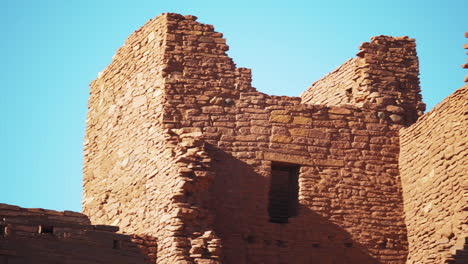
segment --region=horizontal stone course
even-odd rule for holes
[[[221,34],[214,31],[213,27],[176,14],[165,14],[150,22],[132,35],[100,77],[92,83],[88,117],[85,151],[85,181],[84,209],[94,223],[119,225],[124,232],[158,236],[158,263],[179,261],[202,263],[240,263],[248,258],[248,263],[308,263],[313,260],[325,263],[332,261],[344,262],[347,257],[358,263],[372,263],[373,258],[385,263],[401,263],[406,257],[406,235],[398,175],[398,130],[412,120],[395,116],[413,115],[410,108],[391,100],[397,93],[383,96],[376,91],[370,91],[366,104],[358,103],[344,91],[358,82],[353,78],[363,69],[376,77],[359,80],[366,85],[373,83],[379,88],[382,84],[403,76],[397,68],[402,63],[412,62],[406,72],[410,89],[399,94],[420,102],[413,40],[405,38],[376,37],[364,49],[363,58],[355,58],[314,85],[301,97],[271,96],[257,92],[251,85],[251,70],[237,67],[225,53],[228,48]],[[268,221],[268,195],[272,164],[279,163],[301,165],[299,181],[299,214],[282,227]],[[380,48],[388,52],[383,68],[376,68],[371,64]],[[330,85],[324,80],[336,78],[334,93],[324,93]],[[323,101],[314,101],[313,92],[323,94]],[[320,249],[310,250],[312,244],[319,244]],[[121,68],[117,74],[112,68]]]
[[[448,254],[449,250],[460,250],[461,224],[464,218],[457,195],[464,187],[455,181],[465,155],[459,135],[464,134],[460,108],[465,89],[459,90],[436,110],[422,116],[425,106],[421,101],[415,40],[407,37],[376,36],[361,45],[356,56],[313,84],[299,97],[273,96],[258,92],[251,84],[251,69],[237,67],[225,52],[229,49],[223,36],[210,25],[197,22],[197,17],[166,13],[151,20],[132,34],[117,51],[112,62],[91,83],[84,146],[83,213],[30,209],[0,204],[0,227],[4,227],[0,243],[0,258],[37,257],[45,251],[54,258],[66,258],[67,263],[229,263],[404,263],[409,253],[409,263],[434,263],[440,260],[455,260],[458,253]],[[294,204],[296,212],[288,216],[285,223],[276,223],[270,218],[272,194],[274,173],[279,168],[297,171]],[[19,245],[30,239],[27,250],[18,252]],[[78,255],[65,256],[73,248]],[[452,126],[435,123],[448,120]],[[446,177],[435,178],[442,171]],[[100,253],[88,255],[94,249]]]
[[[148,236],[141,237],[138,241],[134,241],[134,237],[139,237],[115,233],[119,227],[98,225],[92,225],[86,215],[80,213],[69,211],[62,212],[37,208],[23,208],[16,206],[0,204],[0,258],[6,261],[5,263],[107,263],[154,263],[157,255],[148,252],[157,252],[156,239]]]
[[[467,206],[468,189],[464,188],[465,183],[468,182],[466,171],[467,166],[466,162],[468,141],[467,129],[468,123],[466,112],[468,105],[468,86],[466,85],[459,89],[423,116],[413,125],[400,131],[401,141],[400,168],[402,181],[406,223],[408,230],[409,250],[408,263],[449,263],[450,259],[458,259],[456,251],[465,248],[468,227],[465,219],[468,219]],[[453,263],[463,263],[458,261]]]

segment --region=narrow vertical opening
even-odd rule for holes
[[[38,233],[43,234],[53,234],[54,228],[53,226],[47,225],[40,225],[39,228]]]
[[[345,93],[348,100],[348,102],[352,102],[351,101],[353,97],[352,90],[352,88],[349,88],[345,90]]]
[[[0,225],[0,236],[2,236],[6,235],[7,231],[6,229],[7,229],[6,225]]]
[[[297,215],[298,203],[298,193],[299,189],[298,184],[298,179],[300,166],[295,164],[272,163],[271,172],[271,176],[269,198],[269,204],[268,209],[270,222],[275,223],[288,223],[289,218]]]
[[[119,240],[113,240],[113,247],[111,248],[116,249],[121,249],[121,241]]]

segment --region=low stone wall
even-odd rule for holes
[[[117,233],[119,227],[103,225],[91,225],[88,217],[80,213],[69,211],[60,212],[51,210],[39,209],[28,209],[6,204],[0,204],[0,263],[12,263],[27,264],[31,263],[84,264],[107,263],[112,264],[119,263],[123,264],[134,263],[140,264],[156,263],[157,240],[148,236],[143,237],[126,235]]]

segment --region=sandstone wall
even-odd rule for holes
[[[0,204],[0,263],[15,263],[22,264],[37,263],[41,264],[62,263],[78,264],[93,263],[123,263],[155,263],[157,246],[155,239],[151,237],[128,236],[115,233],[119,227],[100,225],[92,225],[85,215],[69,211],[62,212],[40,209],[27,209],[5,204]]]
[[[367,67],[369,72],[363,80],[357,80],[356,92],[364,90],[363,108],[349,105],[342,107],[301,104],[301,98],[269,96],[258,92],[251,86],[250,69],[238,68],[225,53],[228,49],[222,34],[214,31],[213,26],[196,22],[196,17],[165,13],[132,34],[100,77],[92,83],[85,146],[84,210],[93,222],[121,225],[124,233],[148,234],[158,238],[158,263],[308,263],[315,261],[322,263],[404,263],[407,252],[406,229],[404,222],[398,164],[399,129],[411,120],[410,99],[419,100],[413,93],[420,88],[411,87],[399,92],[387,89],[388,80],[417,84],[417,74],[414,70],[414,42],[378,36],[361,54],[369,63],[383,49],[391,56],[381,70],[397,67],[399,62],[410,63],[404,77],[397,69],[384,80],[370,74],[375,67],[364,64],[355,68]],[[299,178],[298,215],[285,224],[269,223],[268,198],[270,188],[271,166],[276,163],[296,164],[301,167]],[[389,117],[395,110],[403,120]],[[409,59],[400,58],[405,51],[409,52]],[[391,101],[394,95],[404,99]],[[340,76],[340,70],[329,76]]]
[[[403,37],[375,36],[368,42],[362,43],[356,58],[350,59],[333,72],[316,82],[301,95],[303,103],[312,104],[338,105],[349,104],[381,111],[384,117],[393,121],[408,125],[412,124],[425,111],[425,106],[421,100],[419,84],[419,68],[414,39]]]
[[[401,142],[400,167],[403,189],[404,204],[408,231],[409,250],[408,263],[444,263],[457,254],[456,250],[462,250],[468,236],[468,173],[467,159],[468,153],[467,134],[468,120],[467,112],[468,106],[468,86],[465,85],[436,106],[433,110],[426,114],[416,123],[408,128],[401,130]]]
[[[163,123],[165,128],[175,131],[172,140],[177,143],[185,132],[191,134],[199,132],[198,139],[205,143],[204,151],[210,158],[204,169],[212,174],[214,180],[199,184],[195,173],[187,170],[188,174],[193,174],[191,183],[184,186],[185,194],[181,199],[188,203],[190,208],[209,208],[205,214],[194,217],[195,213],[185,217],[185,230],[200,230],[200,220],[221,237],[223,247],[223,256],[226,263],[307,263],[313,261],[344,263],[404,263],[407,248],[398,170],[398,130],[402,125],[379,115],[378,111],[360,109],[355,107],[333,108],[322,106],[302,105],[299,98],[278,97],[263,95],[250,86],[250,70],[236,67],[224,52],[227,48],[219,32],[201,36],[199,30],[208,27],[181,16],[175,18],[173,47],[166,54],[176,66],[167,74],[165,85],[167,93]],[[272,161],[298,164],[302,166],[300,179],[299,216],[286,225],[268,223],[268,197]],[[201,198],[209,191],[210,197],[205,200]],[[186,236],[195,237],[189,231]]]
[[[404,263],[407,247],[397,161],[398,157],[398,126],[378,120],[376,111],[362,111],[354,107],[342,108],[306,105],[300,105],[300,98],[273,97],[253,92],[242,94],[235,107],[229,107],[227,111],[235,111],[232,122],[217,127],[233,130],[231,134],[218,133],[219,139],[210,151],[215,161],[216,177],[213,189],[216,214],[216,230],[223,240],[226,263],[310,263],[314,261],[321,263]],[[299,207],[298,216],[290,218],[287,224],[270,223],[268,213],[268,195],[270,187],[271,167],[274,162],[296,164],[302,166],[299,178]]]
[[[169,124],[178,121],[170,115],[178,109],[163,106],[175,104],[181,97],[165,87],[180,78],[182,66],[189,70],[190,60],[182,61],[176,53],[185,52],[196,54],[195,50],[179,50],[183,47],[174,45],[175,41],[193,42],[200,38],[200,43],[214,34],[212,26],[195,23],[193,17],[184,17],[173,14],[164,14],[149,22],[129,37],[123,47],[118,50],[111,63],[91,85],[85,144],[83,209],[93,223],[103,223],[121,226],[123,233],[148,234],[158,237],[158,263],[181,263],[192,258],[218,258],[219,252],[218,240],[209,227],[209,216],[205,213],[200,213],[204,221],[193,218],[194,228],[185,219],[198,214],[185,200],[183,187],[191,185],[202,188],[210,178],[208,172],[201,169],[208,160],[203,158],[203,143],[193,139],[189,132],[181,136],[163,126],[162,121]],[[182,34],[175,34],[174,30],[182,28],[184,23],[192,27],[194,39],[187,38]],[[210,67],[209,48],[200,47],[199,53],[204,55],[202,59]],[[208,176],[192,183],[191,173],[198,168],[199,172],[197,176]],[[228,47],[220,44],[220,51],[213,51],[223,53]],[[201,190],[197,199],[203,199]],[[214,81],[212,76],[207,82]],[[201,248],[204,254],[198,254]]]
[[[167,35],[167,16],[164,15],[148,22],[145,26],[131,35],[116,53],[111,64],[91,84],[85,143],[83,212],[89,216],[93,224],[108,224],[119,225],[124,233],[152,235],[158,238],[161,246],[157,258],[175,262],[178,256],[173,248],[177,248],[174,233],[177,224],[176,211],[177,206],[172,198],[178,191],[178,168],[175,163],[178,154],[175,147],[168,139],[169,135],[157,125],[162,119],[165,96],[163,72],[168,63],[164,59],[165,44]]]
[[[346,104],[356,104],[353,95],[353,91],[356,91],[357,85],[355,78],[356,74],[356,57],[347,61],[339,67],[319,80],[315,82],[305,91],[301,95],[302,103],[307,104],[322,104],[330,106],[336,106]]]

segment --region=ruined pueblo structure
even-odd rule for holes
[[[425,115],[419,86],[419,69],[415,40],[407,37],[376,36],[361,45],[356,56],[306,89],[300,97],[273,96],[261,93],[251,86],[251,70],[238,68],[227,54],[226,39],[210,25],[197,22],[197,17],[168,13],[151,20],[131,35],[115,55],[112,62],[91,84],[84,151],[83,214],[0,205],[0,263],[246,263],[284,264],[295,263],[344,264],[386,263],[401,264],[468,263],[468,211],[467,140],[468,84],[463,86]]]

